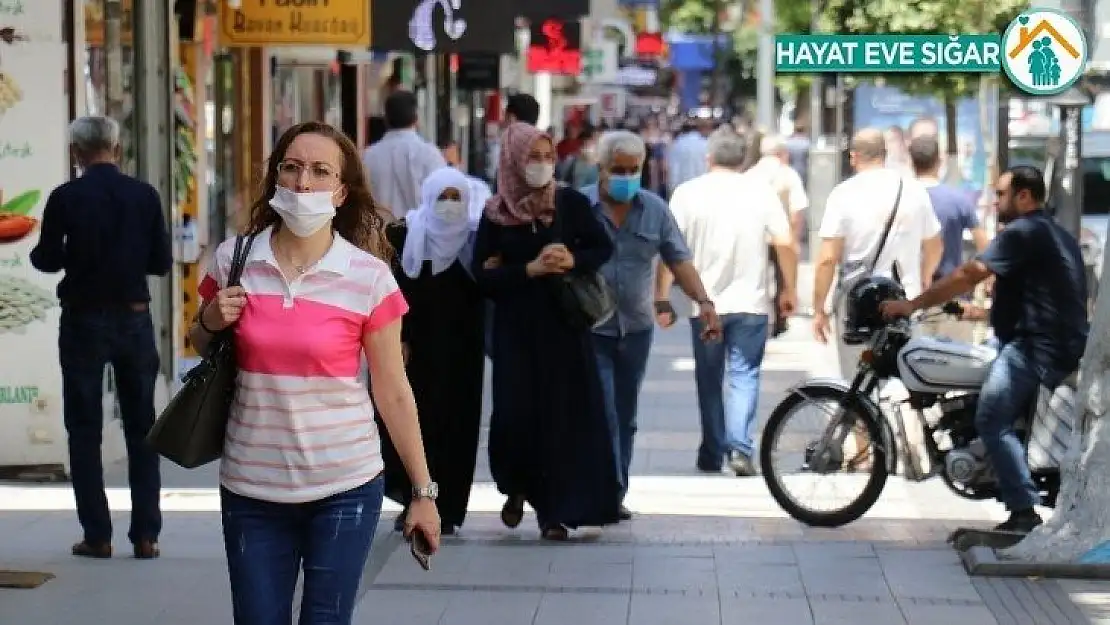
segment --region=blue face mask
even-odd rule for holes
[[[610,175],[608,182],[608,194],[614,201],[622,203],[631,201],[635,196],[641,187],[641,174],[633,174],[631,175]]]

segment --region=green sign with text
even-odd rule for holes
[[[0,404],[32,404],[39,396],[39,388],[36,386],[0,386]]]

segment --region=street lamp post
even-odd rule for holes
[[[1053,214],[1058,223],[1078,238],[1080,234],[1083,202],[1083,181],[1080,161],[1082,146],[1082,136],[1081,117],[1082,109],[1090,103],[1088,96],[1078,88],[1073,87],[1064,93],[1048,98],[1046,102],[1060,108],[1060,150],[1054,170],[1060,173],[1052,175]]]

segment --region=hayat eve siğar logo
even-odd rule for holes
[[[436,48],[436,39],[435,28],[433,24],[434,12],[437,5],[441,7],[444,13],[443,29],[445,33],[451,40],[456,41],[462,37],[466,30],[467,25],[465,19],[454,19],[454,12],[461,10],[461,0],[424,0],[415,7],[413,15],[409,22],[409,38],[416,47],[426,52],[430,52]]]
[[[1017,87],[1028,93],[1036,95],[1051,95],[1063,92],[1078,80],[1086,69],[1088,54],[1087,43],[1081,29],[1075,20],[1063,12],[1045,8],[1037,8],[1024,12],[1009,25],[1002,38],[1003,55],[1002,66],[1005,72]]]

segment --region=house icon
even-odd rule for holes
[[[1022,25],[1019,31],[1018,38],[1018,44],[1008,53],[1009,59],[1014,59],[1028,46],[1043,33],[1051,37],[1070,55],[1076,59],[1080,59],[1081,53],[1046,20],[1042,19],[1035,27],[1031,29],[1026,25]]]

